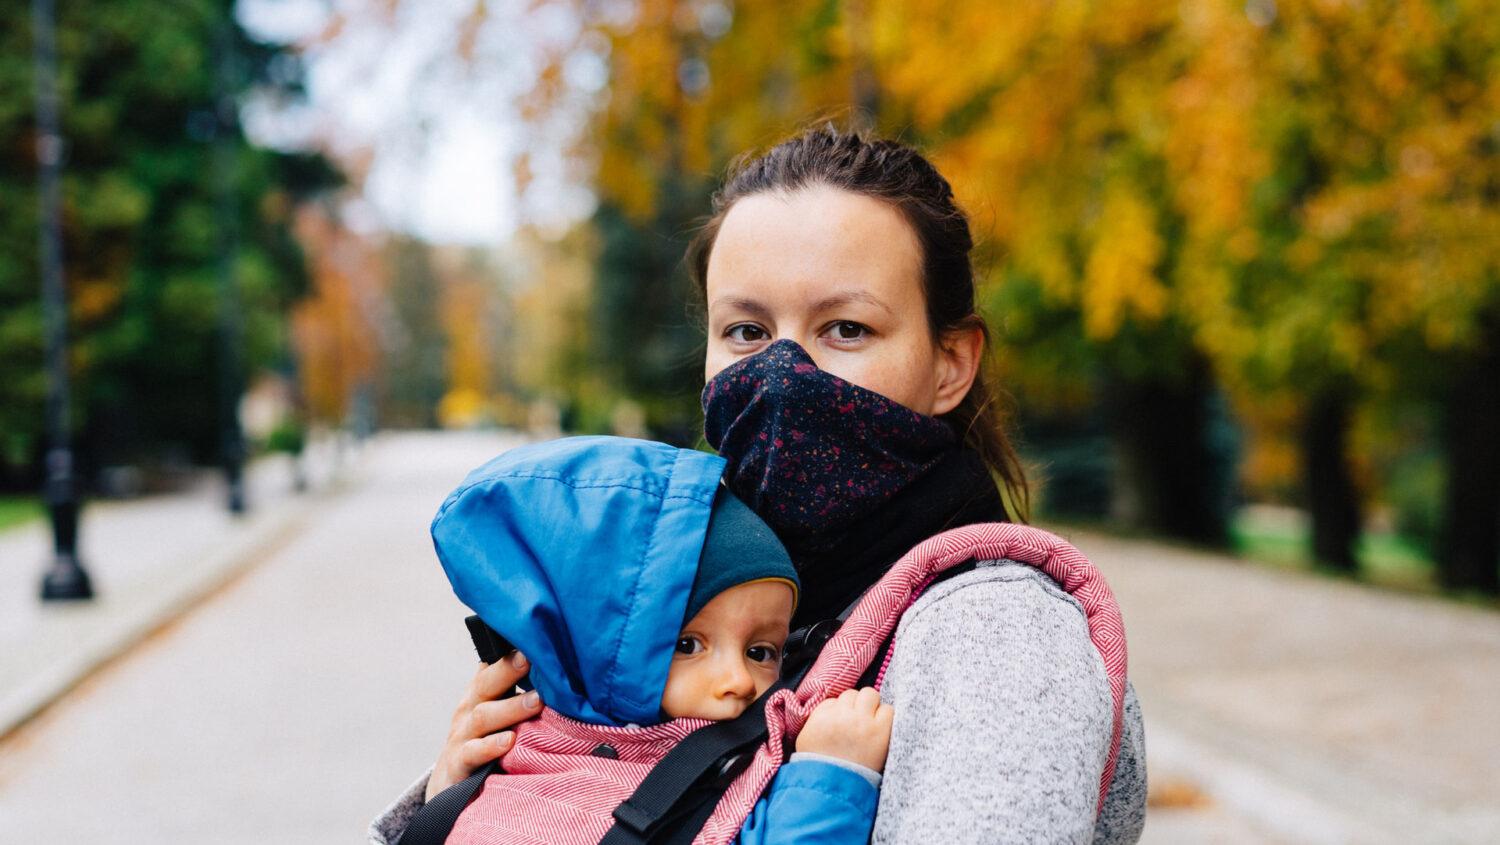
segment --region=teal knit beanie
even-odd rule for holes
[[[684,622],[692,619],[715,596],[734,586],[764,579],[784,579],[792,588],[795,601],[801,587],[787,551],[768,525],[746,505],[721,485],[715,497],[697,573],[690,594]]]

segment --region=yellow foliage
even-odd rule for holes
[[[439,422],[444,428],[454,429],[473,428],[486,421],[487,404],[483,394],[475,390],[463,388],[456,388],[448,390],[440,400],[437,413]]]
[[[1095,242],[1086,264],[1082,302],[1085,334],[1092,339],[1107,339],[1115,334],[1124,320],[1133,317],[1149,324],[1164,317],[1169,297],[1167,289],[1157,277],[1155,269],[1162,256],[1163,242],[1157,233],[1152,210],[1129,190],[1115,189],[1106,200],[1100,222],[1104,230]]]

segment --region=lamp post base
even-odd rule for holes
[[[49,508],[53,532],[53,558],[50,567],[43,576],[41,595],[42,601],[76,601],[93,599],[94,593],[90,578],[77,554],[77,538],[80,504],[72,492],[71,472],[59,471],[49,484]],[[69,458],[59,453],[51,457],[55,467],[66,470]]]
[[[75,601],[92,599],[94,594],[90,578],[74,555],[60,553],[55,557],[51,567],[45,574],[42,583],[41,599],[45,601]]]

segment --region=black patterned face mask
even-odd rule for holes
[[[725,475],[730,488],[786,539],[837,529],[873,511],[959,446],[957,435],[948,424],[818,369],[808,354],[792,340],[778,340],[759,353],[734,363],[710,380],[701,395],[707,440],[729,464]]]

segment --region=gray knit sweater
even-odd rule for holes
[[[895,719],[872,841],[876,843],[998,843],[1003,842],[1130,843],[1138,840],[1144,823],[1146,788],[1144,737],[1140,709],[1132,687],[1127,686],[1123,732],[1115,774],[1102,812],[1096,813],[1098,781],[1107,757],[1111,727],[1110,695],[1102,660],[1091,644],[1083,608],[1037,568],[1008,561],[990,562],[935,586],[908,610],[898,627],[895,652],[882,686],[882,697],[894,705]],[[426,783],[425,775],[372,823],[371,845],[393,845],[421,805]]]

